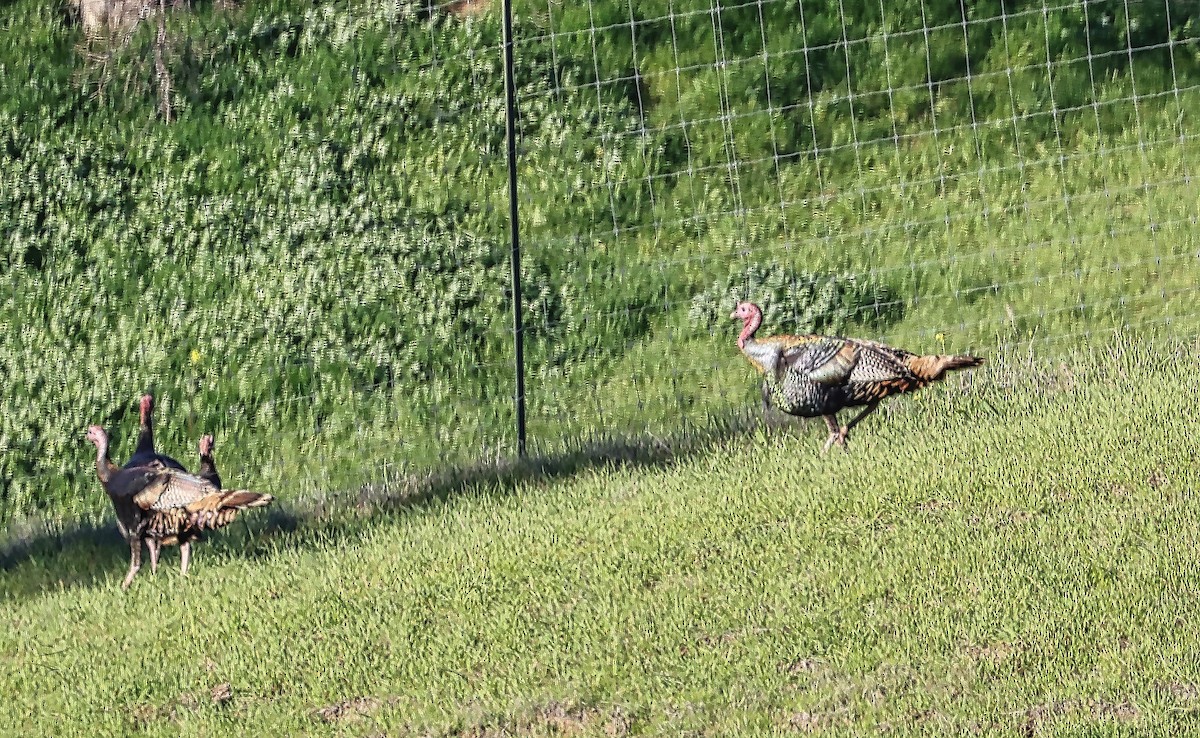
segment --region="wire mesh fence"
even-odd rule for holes
[[[1186,112],[1196,99],[1194,9],[1175,3],[842,3],[826,5],[766,0],[746,3],[545,4],[518,43],[519,52],[583,50],[582,78],[562,79],[521,102],[533,106],[575,90],[592,89],[615,125],[588,141],[621,164],[582,186],[608,205],[607,218],[561,225],[523,218],[523,239],[532,262],[609,254],[592,278],[625,299],[590,316],[626,340],[605,370],[563,368],[563,381],[531,383],[531,439],[547,438],[551,428],[670,429],[688,420],[744,404],[753,396],[752,372],[739,362],[728,313],[739,298],[771,303],[775,332],[849,331],[927,352],[977,350],[1033,340],[1047,352],[1120,331],[1191,332],[1196,242],[1195,127]],[[535,205],[540,175],[523,188],[530,207]],[[535,367],[555,363],[535,356]]]
[[[1123,331],[1178,337],[1194,333],[1200,189],[1193,177],[1200,130],[1190,112],[1200,103],[1199,10],[1181,2],[884,2],[517,0],[512,45],[528,441],[532,454],[554,454],[597,437],[682,433],[757,403],[757,379],[737,351],[731,309],[742,298],[764,304],[768,332],[829,332],[881,339],[921,352],[990,352],[1020,342],[1050,354]],[[65,245],[31,268],[8,267],[6,320],[19,327],[2,352],[14,384],[53,386],[55,362],[64,367],[62,400],[9,388],[6,406],[36,405],[0,428],[6,518],[38,511],[59,515],[102,511],[79,437],[87,421],[114,426],[120,452],[132,445],[136,396],[152,386],[160,398],[160,445],[174,453],[215,430],[226,477],[288,497],[359,488],[390,476],[517,455],[503,43],[499,1],[326,4],[227,22],[254,45],[253,63],[225,60],[255,97],[207,102],[206,62],[168,55],[185,93],[192,73],[198,93],[176,100],[174,132],[210,119],[235,128],[256,115],[282,141],[255,148],[259,129],[136,165],[125,188],[153,190],[160,225],[139,230],[120,218],[86,236],[117,255],[140,259],[140,283],[115,285]],[[78,303],[103,314],[105,326],[145,321],[108,342],[77,343],[72,328],[37,333],[60,318],[66,293],[85,292],[91,283],[114,294]],[[227,187],[141,174],[164,162],[196,161],[223,177],[218,150],[250,175]],[[28,206],[6,210],[14,253],[30,254],[21,234],[37,232]],[[164,261],[189,259],[212,278],[162,271]],[[4,181],[9,202],[31,187],[22,175]],[[186,141],[164,134],[146,147],[187,149]],[[86,314],[74,325],[83,333],[98,327]],[[212,29],[178,28],[201,39]]]

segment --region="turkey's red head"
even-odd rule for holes
[[[735,311],[731,314],[731,318],[742,320],[744,324],[737,341],[739,348],[744,348],[746,340],[750,338],[757,330],[761,324],[762,320],[762,314],[760,308],[755,304],[751,302],[742,302],[737,305]]]
[[[149,419],[153,410],[154,402],[152,394],[147,394],[142,396],[140,403],[140,422],[144,425],[148,424]]]
[[[97,425],[93,425],[88,428],[86,436],[87,440],[93,443],[99,449],[107,446],[108,438],[106,433],[103,428]]]
[[[202,456],[211,456],[212,453],[214,440],[212,434],[207,434],[202,436],[199,442],[199,454]]]

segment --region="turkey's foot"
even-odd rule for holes
[[[832,441],[841,447],[844,451],[848,451],[848,442],[849,426],[842,426],[838,433],[834,434]]]
[[[823,454],[828,453],[833,444],[837,443],[844,446],[844,439],[842,436],[843,429],[839,428],[835,415],[825,415],[823,417],[829,430],[830,434],[822,450]]]

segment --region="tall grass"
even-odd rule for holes
[[[1177,337],[1194,331],[1196,182],[1194,30],[1139,7],[1132,16],[1104,3],[1057,9],[977,7],[962,32],[959,4],[930,5],[924,34],[915,7],[826,9],[798,28],[783,2],[744,6],[711,17],[709,5],[600,3],[583,8],[518,4],[522,232],[526,247],[530,428],[534,448],[549,454],[595,434],[663,433],[720,418],[752,397],[754,380],[732,348],[719,304],[698,321],[693,296],[765,269],[823,279],[853,274],[862,284],[816,325],[890,339],[914,350],[992,350],[1015,341],[1046,340],[1039,350],[1055,351],[1119,329]],[[136,396],[152,388],[160,399],[160,446],[186,460],[202,432],[215,432],[226,478],[285,496],[354,488],[385,475],[513,454],[499,27],[494,12],[463,20],[413,3],[286,3],[172,14],[166,60],[174,79],[176,123],[158,121],[149,28],[123,46],[83,45],[78,30],[42,4],[17,0],[0,8],[0,24],[21,31],[0,55],[0,174],[0,358],[0,518],[103,516],[107,506],[91,475],[82,428],[99,421],[115,433],[117,457],[130,451]],[[806,315],[796,290],[778,284],[777,314]],[[1105,29],[1082,39],[1079,24]]]

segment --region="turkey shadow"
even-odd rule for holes
[[[772,413],[745,412],[713,420],[709,426],[661,437],[593,437],[568,450],[524,459],[455,466],[310,498],[279,500],[269,508],[241,514],[233,525],[206,536],[194,549],[193,568],[209,557],[209,551],[236,559],[262,559],[284,551],[307,549],[354,538],[413,509],[465,495],[508,494],[522,485],[570,477],[593,468],[666,468],[712,451],[715,447],[763,429],[809,435],[804,428],[813,421]],[[0,602],[26,599],[53,591],[83,587],[117,587],[129,566],[129,548],[111,517],[103,523],[26,524],[0,546],[0,571],[5,577],[0,589]],[[178,553],[166,548],[159,566],[169,569],[178,566]],[[132,587],[152,578],[145,554],[142,568]]]
[[[118,529],[114,517],[102,523],[72,523],[59,527],[33,524],[0,545],[0,602],[24,600],[53,591],[91,587],[118,587],[130,564],[130,547]],[[193,547],[193,571],[198,560],[203,561],[208,551],[244,547],[253,542],[254,530],[232,528],[204,534]],[[270,533],[277,535],[300,528],[299,517],[285,509],[273,512],[269,524]],[[158,576],[178,576],[180,554],[177,546],[165,546],[160,560]],[[146,579],[153,581],[155,574],[151,572],[148,549],[143,547],[141,568],[132,585],[134,589]],[[244,519],[239,517],[236,526]]]
[[[0,571],[6,576],[0,591],[0,601],[22,599],[54,590],[103,585],[113,574],[127,570],[129,563],[129,547],[116,528],[115,520],[104,524],[87,522],[68,524],[60,528],[52,525],[31,524],[10,537],[0,549]]]

